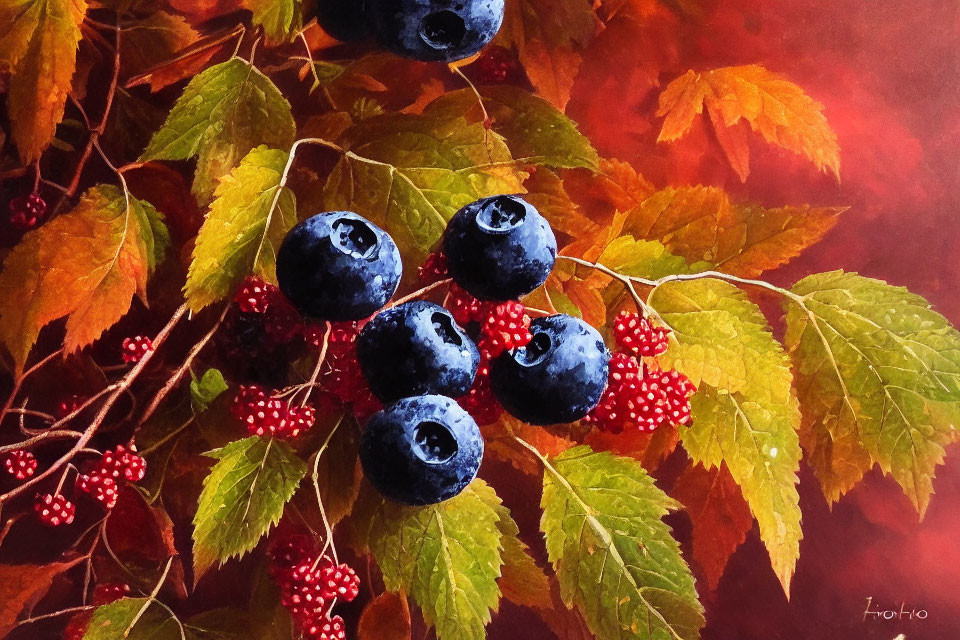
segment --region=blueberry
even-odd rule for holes
[[[475,477],[483,457],[484,443],[476,423],[456,402],[444,396],[427,395],[402,399],[371,417],[365,428],[360,445],[360,459],[366,476],[384,497],[409,505],[425,505],[438,503],[458,495]]]
[[[599,401],[607,381],[610,355],[600,335],[593,327],[579,319],[566,315],[554,315],[536,319],[531,324],[532,341],[526,346],[503,354],[493,361],[490,374],[494,394],[506,410],[515,417],[532,424],[543,425],[573,422],[585,416]]]
[[[382,45],[400,55],[420,61],[451,61],[466,58],[478,52],[493,39],[499,30],[504,18],[504,0],[366,0],[366,10],[373,29]]]
[[[357,340],[357,353],[362,370],[374,394],[383,402],[391,402],[404,397],[428,394],[438,394],[454,397],[465,395],[472,385],[479,363],[479,353],[475,345],[455,322],[449,311],[437,305],[422,300],[402,304],[381,312],[364,327]]]
[[[517,196],[501,195],[479,200],[459,210],[449,222],[443,238],[443,248],[449,263],[449,270],[456,283],[475,297],[486,300],[504,300],[515,299],[532,291],[544,283],[552,270],[556,258],[557,246],[556,239],[549,224],[534,206]]]
[[[317,319],[333,321],[348,321],[366,318],[386,304],[396,291],[402,272],[401,258],[396,244],[387,233],[356,213],[338,211],[316,215],[294,227],[285,238],[277,255],[276,269],[279,286],[284,295],[304,314]]]
[[[317,20],[321,28],[336,39],[345,42],[351,42],[363,39],[369,34],[370,29],[366,17],[362,0],[321,0],[317,9]]]

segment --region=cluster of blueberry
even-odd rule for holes
[[[346,41],[358,40],[372,34],[382,46],[400,55],[420,61],[454,61],[472,56],[490,42],[499,30],[504,18],[504,0],[378,0],[330,0],[320,3],[318,10],[318,23],[335,38]]]
[[[399,286],[402,270],[398,247],[386,232],[353,212],[331,212],[317,215],[296,226],[285,239],[277,255],[277,276],[281,292],[303,315],[328,322],[362,322],[354,344],[357,362],[370,391],[387,406],[368,419],[361,442],[361,460],[367,479],[386,497],[405,504],[421,505],[437,503],[457,495],[476,476],[485,446],[476,420],[456,399],[468,407],[490,406],[489,397],[517,418],[538,425],[572,422],[586,416],[597,404],[607,384],[609,353],[599,333],[579,318],[560,314],[530,320],[518,299],[542,285],[552,271],[558,246],[550,225],[533,206],[517,196],[504,195],[486,198],[465,206],[451,219],[443,236],[443,258],[433,257],[421,273],[431,279],[450,277],[453,281],[446,307],[418,299],[385,307]]]

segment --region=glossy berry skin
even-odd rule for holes
[[[483,457],[484,445],[480,431],[472,417],[450,398],[436,394],[402,399],[369,419],[361,440],[360,457],[366,477],[385,497],[400,503],[419,506],[439,503],[458,495],[475,477]]]
[[[118,486],[116,480],[110,477],[95,472],[89,474],[79,475],[76,480],[75,486],[76,490],[87,494],[93,499],[102,504],[105,509],[111,509],[116,505],[118,498]]]
[[[357,354],[363,373],[375,395],[386,403],[406,397],[430,394],[437,394],[457,397],[468,392],[472,385],[479,362],[479,353],[476,346],[456,323],[449,311],[437,305],[423,301],[414,301],[395,306],[380,313],[364,327],[357,340]]]
[[[317,21],[321,28],[335,38],[343,42],[351,42],[363,39],[371,33],[364,9],[364,3],[360,0],[322,0],[317,7]]]
[[[557,241],[549,224],[532,205],[517,196],[503,195],[482,199],[466,206],[456,213],[448,224],[443,239],[444,252],[447,256],[449,272],[457,284],[473,296],[482,300],[512,300],[527,294],[543,284],[554,266],[557,250]]]
[[[339,211],[316,215],[294,227],[285,238],[278,253],[276,268],[280,289],[300,312],[316,319],[334,321],[363,320],[385,305],[395,293],[402,274],[401,256],[395,242],[386,232],[355,213]]]
[[[530,424],[545,425],[572,422],[584,417],[599,402],[607,380],[610,355],[599,333],[587,323],[571,316],[561,314],[536,319],[531,322],[530,328],[533,338],[527,346],[503,354],[491,363],[491,380],[495,396],[510,414]]]
[[[6,472],[18,480],[25,480],[33,476],[38,467],[38,462],[32,452],[21,449],[8,452],[3,457],[3,467]]]
[[[72,524],[74,520],[76,511],[75,505],[62,495],[44,494],[37,496],[34,506],[34,509],[42,523],[50,527],[55,527]]]
[[[136,447],[132,445],[129,449],[121,445],[117,445],[114,450],[108,450],[103,453],[99,465],[99,475],[111,478],[118,481],[122,478],[130,482],[138,482],[143,479],[146,471],[146,460],[138,455]]]
[[[367,0],[366,9],[373,31],[382,45],[399,55],[424,62],[439,61],[448,62],[469,57],[477,53],[492,40],[501,27],[504,16],[504,0]]]
[[[138,336],[125,338],[122,344],[122,358],[124,362],[129,364],[140,362],[145,355],[153,349],[152,339],[144,336]]]

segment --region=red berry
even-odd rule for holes
[[[314,408],[311,404],[307,404],[302,407],[296,406],[288,408],[286,420],[282,430],[277,432],[277,436],[283,438],[295,438],[312,428],[316,421],[316,413]]]
[[[466,395],[458,399],[460,406],[470,414],[479,426],[483,426],[495,423],[499,418],[503,410],[493,393],[489,375],[489,361],[481,360],[472,388]]]
[[[697,388],[687,377],[675,370],[665,372],[661,371],[652,374],[659,377],[659,384],[665,391],[668,404],[668,419],[672,425],[680,425],[687,424],[691,417],[691,410],[689,399],[696,393]]]
[[[491,360],[506,351],[525,346],[532,340],[532,335],[529,330],[531,319],[526,315],[524,305],[516,301],[508,301],[492,307],[482,325],[478,348],[485,359]]]
[[[494,305],[477,299],[458,286],[452,284],[445,305],[460,326],[465,327],[473,322],[484,322]]]
[[[352,346],[359,334],[359,324],[355,322],[336,322],[331,324],[331,330],[328,342],[328,356],[335,353],[339,353],[348,349]],[[322,348],[323,339],[326,334],[326,326],[321,324],[308,324],[304,331],[304,336],[307,343],[318,349]]]
[[[324,615],[326,607],[326,601],[322,594],[322,569],[313,567],[313,562],[308,560],[288,570],[278,581],[281,591],[281,603],[299,623],[305,624]]]
[[[33,192],[27,195],[14,198],[9,202],[10,218],[10,222],[13,227],[23,231],[29,230],[35,228],[43,218],[47,211],[47,205],[37,192]]]
[[[273,543],[268,552],[271,561],[270,572],[272,577],[279,582],[281,577],[285,577],[296,566],[304,563],[308,557],[315,553],[316,547],[315,539],[307,535],[297,534],[282,538]]]
[[[38,467],[38,463],[34,455],[29,451],[20,449],[8,452],[3,457],[3,466],[6,471],[18,480],[25,480],[33,476]]]
[[[86,402],[87,397],[75,394],[67,398],[61,400],[57,408],[56,417],[61,419],[77,410]]]
[[[273,436],[285,432],[287,419],[287,406],[280,400],[271,398],[258,400],[248,405],[248,410],[242,419],[245,424],[250,435],[263,436]]]
[[[135,446],[131,445],[129,449],[121,445],[117,445],[114,450],[108,450],[103,453],[99,465],[99,475],[111,478],[116,481],[122,478],[130,482],[139,482],[145,476],[146,461],[137,454]]]
[[[124,363],[136,363],[143,359],[144,356],[153,349],[152,339],[144,336],[138,336],[125,338],[122,344],[122,355]]]
[[[93,615],[93,611],[84,611],[72,617],[65,628],[62,637],[63,640],[83,640]]]
[[[494,44],[485,48],[473,66],[473,70],[476,82],[480,84],[500,84],[505,82],[516,73],[518,66],[516,58],[509,49]]]
[[[266,391],[262,388],[256,385],[241,385],[234,399],[230,410],[232,415],[239,420],[244,421],[251,409],[254,403],[268,398]]]
[[[346,636],[345,624],[341,616],[335,616],[333,617],[323,617],[304,626],[303,631],[306,638],[320,640],[345,640]]]
[[[304,331],[303,319],[297,311],[277,289],[264,315],[264,330],[268,338],[278,345],[283,345],[290,342]]]
[[[246,313],[262,314],[267,312],[276,295],[280,295],[277,287],[255,276],[249,276],[243,282],[234,297],[234,301],[240,310]]]
[[[96,586],[93,596],[93,603],[98,606],[109,604],[122,599],[128,595],[131,590],[129,585],[121,583],[105,583]]]
[[[325,557],[321,560],[322,590],[323,597],[328,600],[339,599],[349,603],[355,599],[359,593],[360,580],[354,570],[346,564],[335,565],[329,558]]]
[[[116,504],[118,496],[118,486],[116,481],[112,478],[94,472],[94,473],[83,475],[79,475],[76,480],[75,487],[78,491],[88,494],[95,500],[99,502],[107,509],[112,509]]]
[[[667,350],[669,343],[669,330],[655,326],[646,318],[624,310],[619,313],[614,324],[614,334],[617,345],[623,351],[636,356],[649,357],[659,356]]]
[[[429,255],[422,266],[418,269],[419,278],[423,284],[428,285],[448,278],[448,265],[446,256],[441,252],[436,252]]]
[[[75,505],[62,495],[44,494],[38,494],[34,505],[34,509],[42,523],[51,527],[55,527],[66,524],[67,525],[71,524],[74,520],[76,510]]]

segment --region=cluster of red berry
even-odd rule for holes
[[[119,493],[119,483],[124,481],[134,483],[143,479],[146,469],[146,461],[138,455],[134,446],[126,447],[119,445],[114,449],[104,452],[96,465],[86,473],[79,473],[74,484],[76,494],[85,494],[102,505],[105,509],[112,509],[116,504]],[[41,522],[48,526],[55,527],[73,522],[76,514],[76,505],[59,491],[55,493],[38,494],[34,504],[34,509]],[[36,461],[32,454],[22,450],[9,453],[4,459],[4,466],[9,473],[22,480],[33,475],[37,467]]]
[[[13,198],[9,203],[9,219],[11,226],[22,231],[27,231],[36,227],[43,219],[47,212],[47,205],[43,198],[36,192],[33,192],[28,194]]]
[[[105,583],[96,586],[93,593],[92,604],[97,607],[113,603],[129,595],[130,591],[129,585],[121,583]],[[83,640],[95,611],[83,611],[72,618],[64,629],[63,640]]]
[[[268,394],[266,390],[256,385],[241,386],[234,399],[231,409],[231,414],[245,425],[250,435],[274,437],[281,439],[292,439],[311,429],[316,422],[316,413],[314,407],[308,403],[301,406],[295,406],[280,398]]]
[[[344,622],[340,616],[331,616],[332,610],[338,600],[349,602],[356,598],[359,592],[360,581],[353,569],[345,563],[338,563],[326,554],[318,554],[314,540],[307,536],[297,535],[283,539],[271,548],[270,555],[272,563],[270,572],[281,591],[281,601],[308,640],[343,640],[347,637]]]
[[[474,335],[481,358],[474,384],[468,393],[457,401],[469,413],[480,426],[496,422],[503,410],[493,394],[489,375],[491,361],[504,352],[525,346],[533,339],[530,330],[531,320],[524,305],[518,301],[492,302],[479,300],[457,285],[452,283],[445,305],[458,324]],[[421,280],[428,284],[448,277],[445,257],[438,253],[428,257],[420,271]]]
[[[320,383],[323,390],[331,394],[344,404],[350,405],[357,420],[361,423],[382,408],[380,401],[373,395],[361,371],[356,351],[356,340],[364,322],[337,322],[332,324]],[[317,349],[322,348],[322,343],[326,330],[323,325],[312,324],[307,326],[306,335],[307,343]]]
[[[655,326],[648,319],[623,310],[618,316],[614,325],[614,335],[619,351],[612,356],[607,387],[599,403],[584,420],[603,431],[617,433],[632,429],[648,432],[666,424],[676,426],[688,423],[691,416],[689,400],[696,391],[696,386],[682,374],[674,370],[663,371],[653,358],[666,352],[669,341],[669,330]]]
[[[148,337],[142,336],[126,337],[122,344],[122,357],[124,362],[130,364],[140,362],[147,353],[153,350],[153,345],[152,340]]]

